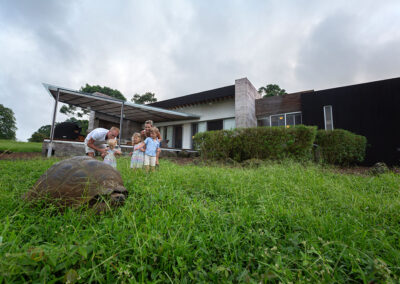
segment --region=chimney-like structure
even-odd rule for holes
[[[255,100],[261,98],[261,96],[256,89],[247,78],[244,78],[235,80],[235,117],[236,127],[238,128],[257,127],[257,122],[255,106]]]

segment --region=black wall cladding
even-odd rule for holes
[[[400,78],[394,78],[385,80],[317,91],[302,94],[301,99],[303,120],[303,124],[308,125],[316,125],[320,129],[324,129],[324,114],[323,107],[327,105],[332,105],[333,121],[334,129],[344,129],[363,136],[367,137],[367,145],[366,158],[364,164],[369,165],[382,161],[390,165],[400,165]]]

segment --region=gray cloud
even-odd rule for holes
[[[256,87],[270,83],[277,83],[288,91],[297,91],[314,88],[319,89],[399,76],[398,69],[400,57],[400,2],[388,0],[377,5],[375,1],[337,1],[330,3],[300,0],[292,3],[269,1],[191,1],[175,0],[167,1],[46,1],[7,1],[0,2],[0,103],[12,108],[16,114],[18,130],[17,138],[25,140],[42,125],[50,123],[53,101],[40,84],[44,82],[77,89],[86,83],[104,85],[121,90],[129,99],[135,93],[153,91],[160,100],[232,84],[236,78],[248,77]],[[58,120],[65,120],[64,116],[58,114]]]

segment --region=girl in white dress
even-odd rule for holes
[[[132,153],[131,162],[130,167],[135,170],[136,169],[141,168],[143,167],[144,159],[144,153],[145,149],[144,148],[145,144],[142,142],[140,133],[134,133],[132,137],[133,152]]]
[[[104,158],[104,163],[105,163],[112,166],[114,168],[118,167],[117,166],[117,162],[116,159],[115,154],[121,154],[121,152],[120,151],[115,149],[115,148],[117,144],[117,140],[115,139],[110,139],[108,140],[107,141],[108,147],[106,151],[106,154]]]

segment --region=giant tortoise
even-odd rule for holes
[[[68,207],[77,207],[83,204],[87,204],[95,209],[99,213],[105,211],[111,206],[119,206],[123,204],[127,196],[127,191],[123,185],[123,182],[119,172],[112,167],[91,157],[84,156],[80,156],[67,159],[55,164],[46,172],[42,175],[33,187],[23,196],[27,201],[44,200],[53,204],[61,208]]]

